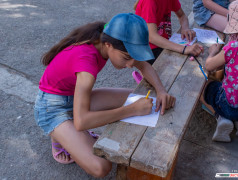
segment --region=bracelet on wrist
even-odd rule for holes
[[[182,54],[186,53],[185,52],[185,50],[187,46],[186,44],[183,49]]]

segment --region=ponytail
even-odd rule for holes
[[[41,60],[44,66],[45,65],[46,66],[50,64],[50,63],[57,54],[67,47],[71,45],[75,44],[79,45],[87,43],[92,44],[96,44],[100,42],[100,38],[101,34],[102,33],[104,28],[105,22],[93,22],[95,23],[90,23],[80,27],[72,31],[69,35],[64,38],[58,43],[55,45],[47,52],[43,55]]]

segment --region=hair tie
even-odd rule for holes
[[[104,30],[108,24],[107,22],[104,26]]]

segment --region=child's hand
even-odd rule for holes
[[[140,99],[133,103],[132,105],[134,106],[136,115],[139,116],[150,114],[152,110],[153,102],[152,104],[153,99],[149,98],[148,99],[144,98],[140,98]]]
[[[203,46],[202,46],[199,44],[196,43],[191,46],[187,46],[185,50],[184,54],[189,54],[190,55],[197,56],[204,51]]]
[[[196,32],[190,29],[182,29],[181,32],[181,37],[182,39],[186,38],[186,41],[187,39],[190,43],[196,35]]]
[[[209,49],[209,55],[214,56],[219,52],[220,52],[220,50],[222,46],[222,45],[215,43],[217,44],[213,44]]]
[[[157,96],[156,107],[155,111],[157,112],[160,108],[160,106],[162,106],[161,109],[161,114],[163,115],[165,111],[166,110],[171,108],[174,107],[176,99],[176,98],[170,95],[166,92],[160,92],[162,93],[158,93]]]

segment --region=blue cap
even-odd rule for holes
[[[154,59],[154,56],[151,50],[149,45],[149,41],[148,28],[146,23],[143,18],[132,13],[124,13],[114,16],[106,26],[103,31],[106,34],[110,36],[123,42],[124,45],[127,51],[132,58],[139,61],[145,61],[149,60]]]

